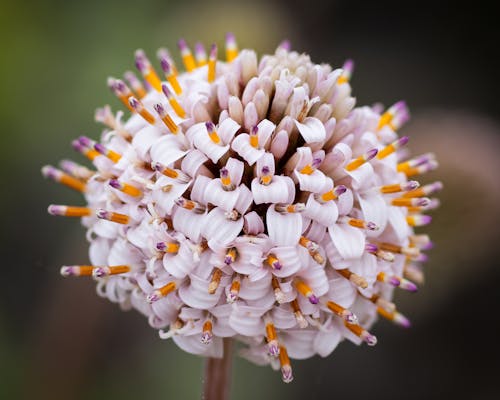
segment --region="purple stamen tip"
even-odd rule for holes
[[[232,263],[233,260],[231,256],[227,255],[226,255],[224,259],[224,263],[227,265],[233,264]]]
[[[48,208],[48,213],[52,215],[60,215],[61,213],[61,207],[57,205],[49,205]]]
[[[366,154],[366,159],[369,160],[373,159],[377,154],[378,153],[378,149],[373,149],[369,150]]]
[[[370,243],[367,243],[365,246],[365,250],[370,253],[374,253],[378,250],[378,246],[374,244]]]
[[[406,145],[409,141],[409,137],[408,136],[404,136],[404,137],[399,138],[398,142],[400,146]]]
[[[401,283],[399,279],[395,277],[391,277],[389,280],[389,283],[393,286],[399,286]]]
[[[161,57],[160,60],[160,64],[162,69],[165,73],[169,73],[171,68],[169,61],[165,57]]]
[[[415,181],[408,181],[405,185],[404,189],[407,190],[414,190],[418,188],[419,186],[419,182]]]
[[[83,146],[80,144],[78,140],[73,140],[71,144],[73,148],[77,151],[81,151],[83,150]]]
[[[335,193],[338,197],[339,196],[347,191],[347,187],[343,185],[338,185],[335,189]]]
[[[263,166],[261,170],[262,174],[264,175],[268,175],[270,172],[270,168],[267,166]]]
[[[165,110],[162,104],[158,103],[156,105],[155,103],[153,107],[158,114],[161,115],[163,114]]]
[[[149,294],[146,298],[146,299],[148,302],[149,303],[153,303],[159,299],[158,295],[156,293],[153,293]]]
[[[256,125],[254,125],[251,129],[251,134],[253,135],[257,135],[259,130],[258,126]]]
[[[277,345],[273,343],[274,344],[269,344],[268,349],[269,355],[273,357],[277,357],[279,355],[280,351],[278,346]]]
[[[348,312],[350,313],[346,315],[346,321],[349,323],[354,324],[358,322],[358,319],[356,315],[351,312]]]
[[[132,108],[136,109],[140,107],[140,103],[139,102],[136,98],[132,97],[129,98],[129,103]]]
[[[410,328],[411,326],[411,324],[410,320],[404,317],[400,321],[400,325],[405,328]]]
[[[434,247],[434,243],[431,241],[429,241],[429,242],[424,245],[423,245],[421,249],[424,250],[430,250]]]
[[[100,143],[95,143],[94,148],[96,151],[102,154],[104,154],[106,153],[106,149],[105,146]]]
[[[354,68],[354,61],[351,59],[347,59],[344,63],[342,69],[349,73],[351,73]]]
[[[104,219],[106,219],[108,215],[108,212],[106,210],[102,209],[98,209],[96,212],[96,216],[99,218]]]
[[[416,292],[418,291],[418,287],[412,282],[406,281],[408,282],[404,282],[404,289],[405,289],[411,292]]]
[[[282,265],[279,261],[277,261],[273,262],[273,265],[272,265],[275,270],[281,270],[283,266]]]
[[[416,205],[420,207],[424,207],[429,205],[430,203],[430,199],[426,198],[419,198]]]
[[[125,83],[121,80],[117,79],[116,81],[115,79],[114,86],[115,90],[119,92],[119,93],[123,93],[126,91],[127,87]]]
[[[87,147],[91,147],[92,145],[92,140],[85,136],[80,136],[78,139],[79,142],[82,146]]]
[[[112,187],[116,189],[120,189],[122,186],[120,182],[116,179],[110,179],[109,184]]]
[[[210,343],[212,339],[212,334],[211,334],[208,332],[203,332],[201,336],[201,342],[204,344],[210,344]]]
[[[169,98],[171,97],[171,92],[166,84],[164,84],[166,83],[162,84],[162,90],[166,97]]]
[[[317,157],[313,159],[312,163],[312,167],[314,168],[318,168],[321,164],[323,160],[322,158]]]
[[[216,44],[212,44],[210,50],[210,57],[212,58],[216,58],[217,54],[217,46]]]
[[[367,229],[374,231],[379,229],[379,226],[373,222],[369,221],[368,223],[367,221],[366,227],[367,225]]]
[[[51,178],[55,178],[57,170],[53,167],[49,165],[45,166],[44,166],[41,171],[43,176],[46,177]]]
[[[428,215],[422,215],[422,220],[423,224],[429,224],[432,220],[432,216]]]
[[[75,271],[74,271],[73,267],[69,266],[62,266],[60,270],[60,274],[65,277],[67,277],[75,275]]]
[[[166,244],[163,242],[158,242],[156,245],[157,250],[162,251],[164,251],[166,248]]]
[[[373,346],[377,344],[377,339],[374,335],[370,334],[368,334],[365,339],[365,341],[369,346]]]
[[[215,127],[215,126],[211,121],[207,121],[206,123],[205,121],[205,125],[208,131],[210,132],[214,131]]]
[[[319,302],[318,296],[317,298],[314,294],[311,294],[308,298],[311,304],[318,304]]]
[[[229,172],[227,168],[226,167],[222,167],[220,170],[220,176],[223,178],[225,178],[229,176]]]
[[[406,101],[402,100],[394,104],[394,109],[396,113],[401,111],[407,108]]]
[[[288,40],[284,40],[279,44],[278,48],[283,49],[287,51],[290,51],[291,49],[291,42]]]
[[[293,377],[291,367],[289,366],[285,366],[281,368],[283,382],[288,383],[292,382],[293,381]]]
[[[226,41],[229,42],[234,42],[235,40],[235,35],[231,32],[227,32],[226,35]]]
[[[201,42],[197,42],[195,45],[195,52],[198,53],[204,53],[205,50],[203,44]]]
[[[433,183],[433,190],[435,191],[439,191],[443,189],[443,183],[440,181],[436,181],[438,182]]]
[[[178,46],[181,51],[186,50],[188,46],[187,45],[186,41],[184,39],[180,39],[178,42]]]
[[[101,278],[105,276],[106,275],[106,271],[101,267],[96,267],[92,272],[93,277],[97,278]]]

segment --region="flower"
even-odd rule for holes
[[[222,338],[233,337],[244,343],[243,355],[254,362],[281,369],[284,382],[293,380],[290,358],[304,359],[317,354],[327,357],[344,338],[356,343],[376,344],[377,340],[368,330],[379,315],[407,328],[410,324],[391,301],[394,287],[414,291],[423,278],[421,264],[431,243],[427,235],[414,233],[414,227],[429,224],[431,217],[421,213],[436,208],[438,200],[427,198],[442,187],[440,181],[420,187],[418,182],[408,179],[438,167],[432,153],[410,158],[404,148],[409,138],[395,133],[409,117],[405,102],[399,102],[384,111],[381,106],[355,108],[349,82],[354,64],[348,60],[340,70],[312,63],[309,56],[292,51],[286,41],[272,54],[259,59],[253,50],[238,51],[233,35],[227,35],[225,62],[217,60],[217,47],[213,44],[208,55],[199,43],[193,56],[185,41],[178,42],[186,72],[180,74],[167,50],[157,52],[165,78],[163,82],[143,51],[136,51],[136,65],[143,79],[129,72],[124,75],[130,86],[120,79],[108,78],[108,86],[132,114],[125,122],[123,112],[113,113],[108,105],[96,111],[96,120],[107,126],[99,142],[83,136],[73,141],[73,147],[92,162],[94,170],[65,159],[59,169],[46,165],[42,174],[85,194],[86,206],[50,205],[49,214],[80,217],[87,230],[91,265],[62,266],[63,276],[92,276],[97,282],[97,293],[126,309],[134,308],[145,315],[162,338],[171,338],[186,352],[213,357],[223,356]]]

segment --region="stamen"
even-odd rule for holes
[[[415,292],[418,290],[418,287],[412,282],[408,280],[401,277],[395,276],[390,276],[384,273],[385,272],[380,272],[377,276],[377,280],[381,282],[387,283],[391,285],[408,291]]]
[[[362,277],[354,273],[348,269],[339,269],[335,271],[337,272],[345,278],[352,282],[355,285],[365,290],[368,286],[368,282]]]
[[[406,217],[407,223],[411,226],[417,227],[422,226],[428,225],[432,220],[432,217],[428,215],[424,215],[416,214],[418,215],[414,215],[408,216]]]
[[[164,72],[166,78],[172,87],[176,95],[180,95],[182,93],[182,89],[177,79],[176,74],[173,73],[173,69],[172,65],[167,58],[163,57],[160,57],[160,63],[161,67]]]
[[[272,280],[271,282],[275,297],[276,301],[280,304],[284,303],[286,299],[285,295],[281,289],[278,279],[274,276],[272,276]]]
[[[156,170],[157,171],[170,178],[178,180],[181,183],[188,183],[191,179],[187,174],[180,170],[173,169],[165,166],[162,164],[158,162],[152,162],[151,165],[152,169]]]
[[[202,343],[207,345],[211,343],[213,337],[212,326],[212,322],[209,318],[204,322],[202,330],[201,341]]]
[[[314,252],[318,250],[319,249],[319,245],[304,236],[301,236],[299,240],[299,244],[304,247],[308,250]]]
[[[309,300],[311,304],[318,304],[319,300],[315,295],[311,288],[304,282],[299,279],[294,280],[294,285],[298,292]]]
[[[208,63],[208,73],[207,80],[210,84],[211,83],[215,80],[216,74],[217,51],[217,45],[213,44],[210,49],[210,51]]]
[[[141,99],[145,96],[146,96],[147,92],[146,90],[141,82],[132,71],[127,71],[124,73],[124,77],[128,82],[132,88],[132,90],[136,93],[138,98]]]
[[[198,68],[207,64],[207,55],[204,47],[202,43],[198,42],[195,45],[195,57],[197,64]]]
[[[438,168],[439,165],[437,161],[433,160],[432,160],[427,163],[414,168],[410,168],[404,171],[403,171],[406,175],[408,177],[419,175],[432,171]]]
[[[154,124],[155,120],[154,116],[146,110],[146,109],[140,101],[135,98],[135,97],[131,96],[129,99],[129,103],[133,110],[139,114],[145,120],[150,124]]]
[[[273,175],[272,175],[269,167],[267,166],[263,166],[261,170],[261,175],[259,179],[260,184],[268,186],[272,181]]]
[[[337,199],[339,196],[347,191],[347,187],[343,185],[338,185],[331,190],[320,195],[316,194],[315,199],[321,203],[325,203],[329,201]]]
[[[253,126],[249,134],[249,141],[251,146],[255,148],[258,148],[259,141],[258,130],[258,126],[256,125],[254,126]]]
[[[167,127],[173,134],[177,134],[178,132],[178,127],[168,113],[162,104],[158,103],[153,106],[153,107],[160,117],[160,118]]]
[[[413,191],[419,187],[419,183],[416,181],[408,181],[403,183],[397,184],[385,185],[380,187],[380,192],[385,194],[402,192],[402,191],[406,192]],[[402,196],[406,197],[407,193],[406,193]]]
[[[398,129],[409,117],[408,112],[405,101],[401,101],[396,103],[387,110],[380,118],[377,128],[379,131],[383,126],[388,125],[394,130]]]
[[[432,183],[419,188],[415,190],[410,191],[404,194],[403,197],[409,197],[407,198],[416,197],[429,196],[439,191],[443,188],[443,186],[442,182],[438,181],[433,183]]]
[[[348,163],[344,168],[348,171],[352,171],[358,168],[362,165],[374,158],[377,155],[378,151],[377,149],[372,149]]]
[[[80,192],[85,192],[86,187],[85,183],[77,179],[54,167],[49,165],[42,167],[42,173],[44,177],[49,178],[56,182],[60,183],[68,187]]]
[[[421,269],[418,265],[412,264],[407,264],[404,269],[404,275],[410,279],[420,284],[423,284],[425,279],[424,280],[424,275]]]
[[[352,75],[353,67],[354,67],[354,63],[352,60],[348,59],[349,60],[346,60],[342,68],[342,73],[338,79],[336,84],[342,85],[340,84],[348,83]]]
[[[84,166],[78,164],[70,160],[62,160],[60,163],[61,168],[67,173],[71,175],[80,180],[86,181],[92,177],[96,173]]]
[[[281,369],[282,376],[282,380],[286,383],[290,383],[293,379],[292,369],[290,363],[290,362],[287,351],[285,346],[281,345],[280,344],[279,351],[279,357]]]
[[[347,322],[344,322],[344,325],[354,334],[359,337],[366,343],[370,346],[374,346],[377,342],[377,338],[373,335],[357,324],[351,324]]]
[[[212,276],[210,283],[208,287],[208,293],[211,294],[215,294],[216,291],[219,286],[222,275],[222,270],[219,268],[215,267]]]
[[[359,219],[352,218],[345,216],[340,218],[339,217],[339,222],[346,223],[354,227],[362,229],[366,229],[374,231],[379,230],[379,226],[374,223],[369,221],[367,222],[363,220]]]
[[[417,257],[420,253],[419,249],[415,247],[406,247],[397,245],[390,243],[382,242],[378,244],[378,245],[380,249],[388,251],[394,253],[403,254],[409,257],[414,258],[412,257]]]
[[[129,103],[129,99],[133,94],[127,85],[121,80],[110,77],[108,80],[108,87],[112,90],[115,95],[129,110],[133,112],[133,110]]]
[[[277,49],[281,49],[286,51],[290,51],[291,49],[291,42],[288,40],[284,40],[278,45]]]
[[[99,143],[95,143],[94,146],[94,150],[101,154],[105,156],[115,163],[116,163],[120,160],[122,156],[114,151],[109,149],[103,145]]]
[[[236,41],[234,34],[230,33],[227,33],[226,36],[225,44],[226,48],[226,61],[228,62],[232,62],[238,55],[238,49]]]
[[[85,207],[70,206],[62,205],[49,205],[48,209],[48,213],[55,216],[77,217],[81,217],[90,216],[92,213],[92,209]]]
[[[428,250],[432,247],[432,243],[428,235],[426,234],[420,234],[416,235],[411,235],[409,236],[410,244],[422,250]]]
[[[295,213],[299,213],[305,210],[306,207],[304,203],[289,204],[279,203],[275,205],[275,210],[281,214]]]
[[[192,72],[196,67],[196,63],[191,51],[187,45],[186,40],[182,39],[178,41],[178,46],[181,53],[182,59],[182,60],[187,71],[188,72]]]
[[[380,308],[377,308],[377,312],[383,317],[405,328],[409,328],[411,325],[410,321],[402,314],[396,311],[388,312],[386,309],[378,307]]]
[[[175,198],[174,202],[177,206],[181,207],[187,210],[191,210],[196,213],[200,214],[204,213],[206,208],[203,205],[192,200],[185,199],[184,197],[180,197],[176,199]]]
[[[146,81],[156,90],[161,93],[161,81],[146,55],[143,50],[140,49],[135,52],[135,63],[137,68],[141,73]]]
[[[137,188],[127,183],[123,183],[119,181],[116,179],[111,179],[109,182],[110,186],[130,196],[137,197],[142,195],[142,191]]]
[[[95,267],[92,272],[92,276],[95,278],[102,278],[107,276],[121,274],[125,273],[130,272],[131,268],[129,266],[125,265],[120,265],[116,266],[113,266]]]
[[[227,303],[231,303],[235,302],[238,298],[239,293],[241,285],[241,283],[240,279],[237,275],[233,280],[228,294],[226,299]]]
[[[86,157],[91,161],[93,161],[99,154],[95,149],[91,148],[89,148],[81,143],[79,140],[75,140],[73,141],[72,142],[72,147],[77,151]]]
[[[308,164],[302,168],[299,172],[299,173],[307,175],[311,175],[315,170],[312,166],[312,164]]]
[[[241,214],[235,209],[232,210],[224,213],[225,218],[232,221],[237,221],[241,216]]]
[[[177,100],[166,84],[162,84],[162,90],[169,102],[169,103],[177,115],[181,118],[185,118],[185,114],[186,115],[185,111],[178,102]]]
[[[375,294],[369,298],[370,301],[379,307],[384,309],[388,312],[390,313],[394,311],[395,311],[396,307],[394,303],[381,297],[377,294]]]
[[[295,318],[300,328],[303,329],[307,327],[308,323],[303,314],[298,303],[297,299],[295,299],[291,302],[292,310],[293,308]]]
[[[102,209],[97,209],[96,214],[98,218],[125,225],[129,223],[130,219],[130,217],[126,215]]]
[[[219,144],[220,142],[220,138],[215,129],[215,125],[210,121],[208,121],[205,123],[208,134],[210,138],[215,144]]]
[[[164,242],[158,242],[156,245],[156,249],[163,252],[177,254],[179,250],[180,245],[177,243],[168,242],[162,241]]]
[[[175,282],[171,281],[166,284],[158,289],[156,289],[150,294],[146,298],[149,303],[151,303],[155,302],[171,293],[176,290],[177,286]]]
[[[227,265],[230,265],[236,261],[237,255],[238,255],[237,250],[235,247],[231,247],[227,252],[224,259],[224,263]]]
[[[357,324],[358,320],[355,314],[336,303],[332,301],[327,301],[326,305],[333,313],[337,315],[343,319],[347,322],[353,324]]]
[[[157,57],[160,61],[163,59],[167,60],[167,61],[170,65],[173,74],[177,76],[178,75],[178,71],[176,67],[175,63],[168,49],[164,48],[159,48],[157,51]]]
[[[402,162],[397,165],[397,171],[400,172],[404,172],[408,170],[419,166],[435,160],[435,155],[432,153],[427,153],[422,155],[421,155],[412,159]]]
[[[79,265],[74,265],[70,266],[63,266],[60,271],[61,275],[65,277],[74,276],[92,276],[95,278],[101,278],[106,276],[126,273],[130,271],[130,267],[126,265],[111,266],[99,267],[101,266]]]
[[[269,254],[266,259],[265,261],[272,269],[277,270],[281,270],[282,266],[282,265],[278,259],[274,254]]]
[[[229,174],[229,170],[225,167],[224,167],[220,169],[220,177],[223,190],[228,191],[232,191],[236,188],[235,184],[231,182],[231,179]]]
[[[388,145],[384,148],[378,152],[377,157],[378,159],[382,159],[388,156],[396,151],[400,148],[407,144],[409,140],[409,137],[405,136],[400,138]]]
[[[277,340],[277,336],[274,324],[270,321],[266,323],[266,336],[268,348],[269,355],[273,357],[277,357],[280,353],[280,349],[279,344]]]
[[[396,198],[391,200],[391,204],[394,206],[405,207],[424,207],[430,204],[430,199],[425,197],[418,197],[406,198],[402,197],[404,198]]]

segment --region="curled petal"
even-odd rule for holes
[[[361,257],[364,251],[365,245],[365,238],[364,234],[360,229],[352,227],[346,224],[336,224],[328,228],[329,235],[332,241],[342,258],[347,259],[355,259]]]
[[[299,214],[295,213],[280,214],[274,210],[274,206],[270,206],[267,211],[267,228],[269,236],[275,245],[280,246],[294,246],[298,243],[302,230],[302,219]]]
[[[319,119],[312,117],[306,117],[302,122],[294,121],[301,135],[306,143],[313,143],[320,142],[324,141],[326,137],[326,133],[325,128],[323,124]]]

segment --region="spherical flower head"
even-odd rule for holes
[[[124,76],[130,86],[120,79],[108,78],[109,88],[133,115],[124,119],[123,112],[113,113],[108,105],[96,112],[96,120],[108,126],[98,142],[82,136],[72,146],[93,163],[95,170],[64,160],[59,169],[47,165],[42,172],[47,177],[83,193],[87,206],[50,205],[50,214],[82,218],[90,245],[90,265],[66,265],[60,272],[65,276],[89,276],[97,281],[98,294],[125,308],[134,308],[143,313],[162,338],[171,338],[186,352],[212,357],[223,357],[222,338],[232,337],[244,343],[243,356],[259,364],[279,365],[285,382],[293,380],[290,359],[329,355],[343,339],[374,346],[378,339],[368,331],[379,314],[405,328],[410,324],[392,302],[394,287],[414,292],[422,279],[421,262],[427,258],[423,252],[433,246],[427,235],[414,233],[414,228],[430,223],[430,216],[423,213],[439,205],[431,196],[443,186],[438,182],[422,186],[414,178],[438,167],[433,154],[407,157],[408,137],[396,133],[409,116],[405,102],[398,102],[384,111],[380,106],[356,107],[351,92],[352,60],[339,69],[313,63],[307,55],[291,51],[288,41],[279,46],[275,53],[258,58],[253,50],[238,50],[234,35],[227,35],[226,61],[219,60],[215,44],[207,51],[198,43],[194,56],[185,40],[178,43],[186,72],[181,72],[165,49],[158,52],[163,79],[142,50],[136,51],[136,63],[141,79],[128,70]]]

